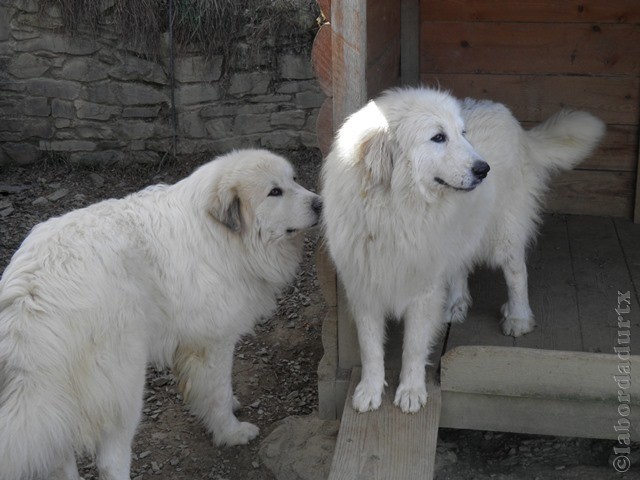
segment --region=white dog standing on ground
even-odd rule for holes
[[[258,435],[257,426],[237,420],[231,379],[234,347],[240,336],[250,332],[258,320],[275,310],[277,292],[292,280],[301,260],[304,230],[318,223],[322,203],[319,197],[295,183],[293,169],[285,159],[263,150],[239,150],[206,164],[173,186],[154,186],[120,200],[108,200],[37,225],[13,257],[0,282],[0,480],[22,480],[41,476],[59,479],[79,479],[74,452],[95,454],[101,480],[129,480],[131,444],[141,413],[147,362],[173,367],[186,400],[212,433],[216,444],[245,444]]]
[[[586,112],[562,111],[531,130],[525,132],[504,104],[466,99],[463,103],[444,92],[425,88],[389,90],[351,116],[340,129],[332,149],[325,162],[322,175],[323,221],[328,247],[344,286],[357,329],[362,363],[362,378],[354,393],[353,407],[361,412],[379,408],[384,386],[385,317],[402,318],[405,324],[401,373],[394,403],[405,412],[416,412],[427,402],[425,368],[431,348],[446,320],[463,321],[471,301],[467,285],[468,272],[479,262],[503,269],[510,297],[503,307],[503,330],[506,335],[521,336],[536,327],[528,300],[525,252],[539,222],[539,207],[552,171],[571,168],[591,153],[605,132],[603,123]]]

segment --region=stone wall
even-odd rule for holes
[[[108,24],[100,25],[99,31],[72,36],[62,31],[60,17],[53,8],[41,16],[36,0],[0,0],[0,164],[30,164],[48,157],[63,157],[69,161],[83,163],[158,162],[172,149],[174,133],[168,53],[163,53],[158,61],[149,60],[123,47],[118,35]],[[178,51],[175,58],[175,91],[177,154],[215,153],[246,146],[285,149],[316,146],[315,120],[323,98],[308,59],[315,28],[315,14],[310,1],[300,0],[298,9],[291,14],[295,21],[295,29],[268,39],[267,48],[256,49],[239,41],[238,55],[230,62],[221,56],[206,59],[196,51]],[[166,44],[161,51],[169,52]]]

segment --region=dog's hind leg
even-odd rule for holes
[[[353,407],[356,411],[363,412],[376,410],[380,407],[385,384],[384,359],[385,325],[385,319],[382,313],[376,314],[360,312],[353,312],[357,329],[362,367],[361,379],[354,392],[352,402]]]
[[[452,323],[461,323],[466,319],[469,309],[472,303],[472,299],[468,287],[468,270],[464,268],[452,275],[449,281],[448,297],[445,309],[445,321]]]
[[[78,472],[75,456],[73,450],[67,454],[67,455],[62,465],[58,469],[53,472],[49,478],[51,480],[82,480]]]
[[[527,271],[524,248],[520,248],[515,252],[506,256],[502,263],[502,267],[507,285],[508,289],[508,302],[503,305],[502,310],[503,319],[502,324],[503,334],[515,337],[531,332],[536,326],[533,314],[529,304]]]
[[[130,480],[130,474],[132,442],[141,417],[143,402],[143,394],[145,379],[146,364],[143,359],[136,364],[130,364],[116,372],[119,385],[122,391],[118,399],[118,404],[113,406],[117,413],[116,417],[103,430],[97,445],[96,462],[100,480]]]
[[[433,286],[429,291],[412,302],[404,317],[405,326],[400,381],[395,397],[394,404],[400,408],[404,413],[414,413],[427,403],[426,379],[426,372],[425,368],[433,345],[437,340],[444,323],[442,317],[444,286],[439,284]]]

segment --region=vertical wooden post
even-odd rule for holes
[[[410,85],[417,86],[420,82],[419,58],[420,42],[420,0],[401,0],[401,81],[403,85]]]

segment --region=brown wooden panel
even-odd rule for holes
[[[615,0],[611,1],[593,0],[529,0],[525,2],[521,0],[422,0],[421,5],[421,15],[422,21],[474,21],[569,22],[632,23],[640,23],[640,2],[636,0]]]
[[[367,65],[366,75],[367,81],[367,93],[369,98],[373,98],[385,89],[395,86],[400,85],[400,58],[401,54],[400,45],[400,38],[396,37],[387,47],[383,54]]]
[[[632,213],[635,183],[635,174],[631,172],[615,172],[580,170],[574,170],[561,174],[552,181],[552,188],[548,195],[546,205],[548,211],[559,213],[625,217],[630,218]]]
[[[324,16],[327,21],[330,21],[331,17],[331,0],[317,0],[317,3],[323,16]]]
[[[333,95],[332,77],[332,40],[331,42],[332,34],[331,24],[325,23],[320,28],[314,40],[311,55],[311,61],[319,84],[324,93],[329,96]]]
[[[316,131],[318,144],[323,157],[327,156],[331,148],[334,136],[333,119],[333,98],[329,97],[323,103],[319,110],[316,122]]]
[[[428,74],[423,72],[421,79],[424,84],[451,90],[458,97],[469,97],[489,99],[506,104],[520,121],[542,121],[563,106],[589,111],[609,124],[618,124],[637,125],[639,121],[639,106],[640,78],[634,77],[547,76],[537,75],[482,75]]]
[[[640,74],[640,25],[593,24],[509,23],[451,22],[436,23],[424,22],[421,28],[421,71],[437,73],[504,73],[573,74],[636,75]]]
[[[367,0],[367,62],[369,63],[384,55],[388,48],[389,44],[395,42],[400,36],[400,0]]]

